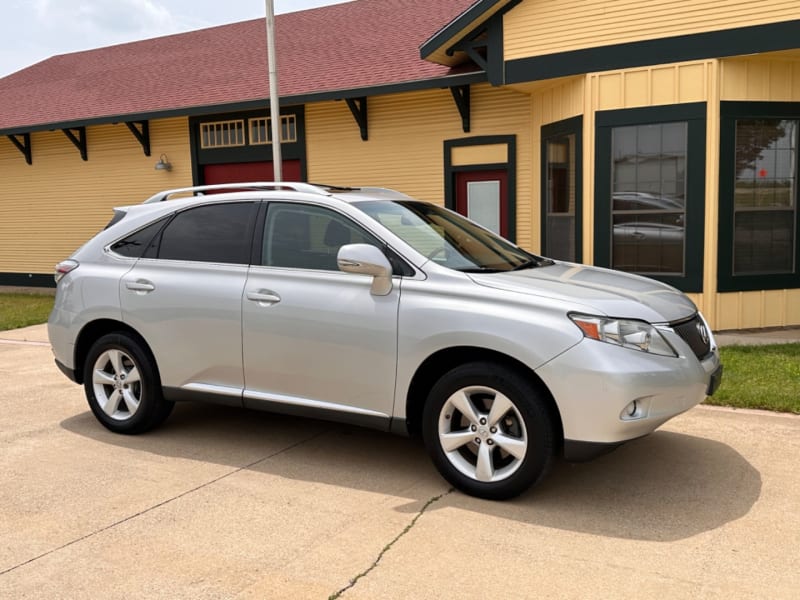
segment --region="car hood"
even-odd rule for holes
[[[608,316],[641,319],[652,323],[671,322],[691,317],[698,310],[693,302],[681,292],[668,285],[649,278],[608,269],[562,262],[551,265],[511,272],[479,274],[469,273],[470,278],[477,284],[497,289],[534,295],[565,301]],[[576,306],[575,310],[585,310]]]

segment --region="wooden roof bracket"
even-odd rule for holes
[[[367,99],[367,97],[363,97],[355,98],[345,98],[346,102],[350,110],[360,129],[361,140],[368,141]]]
[[[479,26],[458,42],[446,50],[446,55],[451,56],[456,52],[463,52],[479,67],[486,72],[490,84],[496,86],[504,84],[503,32],[502,11],[494,15],[486,22]],[[517,2],[512,2],[507,6],[512,7]]]
[[[125,124],[143,148],[144,155],[148,157],[151,156],[151,150],[149,126],[149,120],[143,120],[141,121],[126,121]]]
[[[470,119],[470,84],[454,86],[449,88],[454,100],[462,120],[462,129],[464,133],[469,133],[471,124]]]
[[[12,134],[7,136],[8,138],[14,145],[24,156],[27,164],[32,166],[32,150],[30,132],[21,134],[22,140],[18,139],[18,135]]]
[[[73,144],[79,150],[82,160],[88,161],[86,130],[86,126],[62,129],[62,131]]]

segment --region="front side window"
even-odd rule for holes
[[[705,195],[705,103],[603,112],[597,114],[596,181],[596,218],[595,259],[597,264],[662,280],[688,292],[702,291],[703,234]]]
[[[265,266],[334,271],[338,271],[337,256],[340,247],[347,244],[367,244],[382,247],[381,243],[355,223],[341,214],[323,207],[296,203],[270,203],[265,222],[261,264]]]
[[[798,267],[800,248],[797,239],[800,216],[798,209],[798,146],[800,142],[800,107],[797,103],[723,102],[721,107],[720,150],[720,213],[718,290],[725,291],[792,288],[800,286]]]
[[[166,226],[160,236],[157,255],[159,259],[209,262],[218,263],[249,264],[253,225],[257,203],[224,203],[207,205],[188,209],[177,214]]]

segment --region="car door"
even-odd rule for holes
[[[241,349],[241,300],[246,280],[258,202],[217,203],[183,209],[170,220],[135,265],[120,281],[120,293],[123,319],[142,335],[154,354],[166,393],[177,391],[206,392],[229,397],[231,404],[241,405],[241,396],[244,384]]]
[[[286,412],[321,415],[333,419],[345,412],[343,419],[379,426],[392,412],[397,354],[397,320],[400,289],[398,276],[389,295],[377,296],[370,294],[371,276],[340,272],[335,261],[341,245],[353,243],[381,244],[351,219],[329,208],[309,204],[270,202],[266,213],[260,264],[251,266],[243,300],[243,349],[245,376],[244,405],[256,408],[272,408]]]

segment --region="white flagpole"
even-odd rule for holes
[[[274,14],[273,0],[266,0],[266,31],[268,62],[268,70],[270,105],[274,177],[274,181],[278,182],[282,181],[281,135],[281,124],[279,103],[277,69],[276,65],[274,27],[275,23]]]

